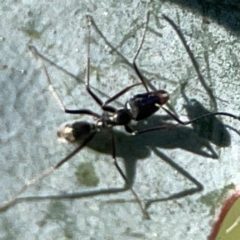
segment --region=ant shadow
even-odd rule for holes
[[[148,119],[147,123],[139,122],[136,127],[140,130],[146,128],[150,128],[158,126],[166,126],[166,128],[134,136],[128,135],[127,133],[113,129],[115,139],[120,139],[123,144],[115,146],[117,147],[116,154],[117,158],[122,158],[124,163],[126,176],[127,176],[130,186],[134,185],[134,181],[137,169],[137,161],[147,159],[153,151],[155,155],[181,173],[184,170],[165,154],[158,149],[181,149],[206,158],[218,159],[218,155],[213,147],[211,143],[219,147],[225,147],[230,145],[231,141],[231,137],[223,122],[216,117],[204,118],[194,123],[192,127],[173,124],[166,124],[166,120],[169,116],[154,115]],[[111,145],[109,134],[104,133],[100,133],[86,146],[98,152],[110,155],[111,157],[111,149],[105,147]],[[203,113],[206,114],[211,113],[195,100],[191,100],[195,103],[191,105],[188,110],[189,115],[197,117]],[[149,199],[145,199],[147,209],[152,203],[169,200],[165,197],[163,198]],[[185,190],[180,192],[186,195],[190,195],[192,191]],[[104,144],[99,145],[99,141]],[[108,139],[108,143],[106,143],[106,139]]]
[[[119,130],[113,129],[114,138],[117,140],[116,153],[116,157],[122,159],[125,168],[125,172],[129,185],[133,187],[137,171],[137,161],[147,159],[153,151],[155,155],[182,174],[183,172],[192,178],[190,174],[178,165],[170,158],[158,149],[181,149],[207,158],[218,159],[218,155],[210,143],[211,142],[218,146],[226,146],[230,144],[230,135],[222,122],[214,116],[210,118],[204,118],[195,123],[193,127],[178,125],[169,123],[166,125],[166,120],[169,120],[169,116],[154,115],[148,119],[147,124],[143,122],[138,122],[137,127],[138,129],[149,128],[159,126],[167,126],[164,129],[147,132],[133,136],[125,132]],[[71,200],[96,196],[103,195],[113,194],[126,191],[126,187],[112,187],[107,189],[90,189],[83,192],[67,193],[56,195],[18,197],[5,209],[0,209],[3,211],[16,204],[23,202],[33,202],[49,200]],[[95,136],[87,145],[87,147],[99,153],[100,153],[112,156],[111,141],[111,135],[108,130],[104,130],[95,135]],[[169,197],[149,198],[144,199],[146,210],[153,203],[170,200],[184,196],[193,194],[193,187],[173,194]],[[198,116],[203,111],[209,113],[201,104],[194,100],[194,104],[190,105],[188,112],[191,116]],[[208,126],[208,129],[205,134],[197,131],[203,128],[204,125]],[[209,127],[209,120],[211,126]]]
[[[189,0],[170,0],[171,4],[179,5],[182,8],[187,8],[191,10],[192,12],[200,14],[203,18],[208,18],[220,25],[224,26],[226,29],[230,30],[232,34],[236,34],[238,37],[239,33],[239,28],[238,24],[240,20],[240,3],[237,1],[228,2],[226,1],[220,1],[196,0],[197,1]],[[157,4],[161,5],[160,1],[155,3],[156,11],[158,10]],[[209,23],[210,22],[206,19],[205,19],[205,23]]]

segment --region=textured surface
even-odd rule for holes
[[[179,81],[187,81],[186,94],[189,98],[195,98],[207,108],[211,105],[209,97],[198,80],[189,58],[178,37],[169,24],[160,17],[162,13],[172,18],[180,27],[200,65],[203,75],[215,94],[219,110],[239,114],[239,40],[238,33],[229,25],[234,19],[234,15],[225,6],[204,5],[182,5],[177,0],[175,4],[165,1],[148,5],[139,1],[85,1],[54,1],[50,3],[41,4],[36,1],[4,1],[0,10],[1,18],[0,47],[1,51],[0,70],[1,137],[0,176],[1,202],[7,201],[27,181],[44,169],[56,163],[74,148],[60,143],[56,140],[56,128],[64,121],[75,118],[62,113],[48,89],[46,78],[40,64],[28,49],[28,45],[33,45],[44,55],[71,73],[84,79],[86,71],[86,62],[87,26],[85,14],[90,13],[105,36],[131,62],[139,44],[144,26],[146,9],[152,8],[155,16],[150,19],[150,27],[142,51],[137,63],[156,88],[165,88],[171,95],[171,102],[179,116],[185,118],[184,100],[180,93]],[[48,201],[17,204],[0,215],[0,239],[7,239],[113,239],[205,239],[209,233],[215,212],[222,195],[231,183],[239,183],[239,135],[230,130],[231,146],[221,148],[211,145],[220,158],[214,159],[196,153],[206,149],[190,128],[184,130],[155,132],[139,137],[128,136],[121,128],[116,133],[117,156],[129,162],[137,161],[136,170],[135,189],[143,199],[156,196],[163,197],[192,185],[161,160],[160,156],[167,155],[187,170],[204,185],[205,189],[202,193],[179,200],[154,204],[150,207],[151,221],[143,220],[137,204],[131,201],[133,197],[129,192],[116,195],[70,201]],[[95,185],[99,182],[98,187],[122,186],[122,181],[111,161],[110,142],[97,139],[91,146],[105,154],[86,148],[56,172],[25,192],[25,196],[81,191],[86,188],[78,184],[75,172],[79,165],[85,167],[94,180],[89,186]],[[91,58],[91,85],[98,89],[101,97],[111,96],[126,86],[138,81],[134,71],[124,63],[123,59],[110,49],[92,27]],[[87,95],[83,82],[78,82],[58,69],[47,64],[47,68],[55,87],[66,105],[70,108],[89,108],[100,112],[94,101]],[[235,127],[239,130],[240,123],[231,119],[224,118],[224,123]],[[143,91],[142,86],[118,100],[122,103],[132,94]],[[151,124],[156,125],[159,117],[154,117],[145,127]],[[210,14],[212,18],[203,17],[202,13]],[[221,19],[213,18],[221,11]],[[157,155],[156,147],[162,152]]]

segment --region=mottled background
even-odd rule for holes
[[[131,63],[139,45],[144,28],[147,9],[152,12],[145,42],[137,62],[142,71],[157,89],[164,88],[171,94],[171,104],[182,119],[186,119],[187,115],[184,107],[185,101],[180,91],[180,82],[187,82],[185,93],[189,99],[195,98],[208,109],[213,110],[213,104],[208,94],[200,83],[190,60],[178,37],[169,24],[161,16],[162,12],[172,18],[181,29],[200,66],[204,79],[214,94],[219,110],[239,114],[239,37],[240,5],[231,1],[145,1],[114,0],[92,1],[47,1],[43,3],[36,1],[0,1],[0,47],[1,51],[0,64],[1,144],[0,167],[0,201],[3,202],[9,199],[30,179],[46,168],[51,167],[75,147],[59,143],[56,138],[56,129],[64,121],[78,118],[63,113],[48,89],[47,81],[40,63],[28,49],[29,44],[35,46],[39,52],[72,74],[84,80],[86,75],[87,45],[88,37],[86,14],[90,13],[98,26],[107,39],[127,59],[123,58],[109,47],[92,27],[91,34],[91,84],[102,99],[106,99],[127,86],[140,81],[126,59]],[[0,214],[0,239],[162,239],[206,239],[224,194],[239,183],[239,135],[230,129],[231,145],[228,139],[218,146],[207,141],[205,137],[201,138],[189,127],[150,133],[137,137],[129,136],[119,127],[115,132],[117,158],[123,160],[129,168],[129,174],[136,171],[134,189],[142,199],[161,197],[165,197],[172,193],[191,187],[191,183],[166,164],[163,160],[169,157],[188,171],[205,186],[203,192],[177,200],[153,204],[149,209],[151,220],[144,220],[138,206],[130,192],[71,201],[63,200],[51,200],[20,203]],[[124,185],[122,180],[111,161],[111,145],[108,137],[100,136],[89,146],[99,151],[86,148],[53,174],[25,192],[22,196],[45,195],[86,190],[90,187],[103,188]],[[101,112],[99,108],[86,92],[83,81],[78,81],[57,68],[46,63],[47,68],[55,87],[65,104],[70,108],[88,108]],[[140,129],[158,125],[161,118],[157,115],[147,121],[142,122]],[[122,105],[131,95],[145,91],[141,85],[118,100]],[[223,122],[239,130],[240,122],[224,117]],[[76,169],[84,170],[90,178],[76,179]],[[210,154],[210,145],[215,159],[204,156],[204,152]],[[92,119],[81,115],[81,119]]]

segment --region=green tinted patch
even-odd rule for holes
[[[95,170],[92,164],[90,163],[81,163],[77,168],[75,172],[75,175],[79,184],[82,185],[86,186],[91,187],[97,186],[99,183],[99,179],[96,174]]]

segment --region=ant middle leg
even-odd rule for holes
[[[104,111],[111,112],[116,112],[116,109],[114,107],[110,106],[106,106],[100,98],[91,90],[90,85],[90,44],[91,30],[91,26],[92,20],[90,16],[88,15],[86,15],[88,28],[88,36],[87,53],[87,73],[85,86],[87,91],[90,95],[95,101]]]

